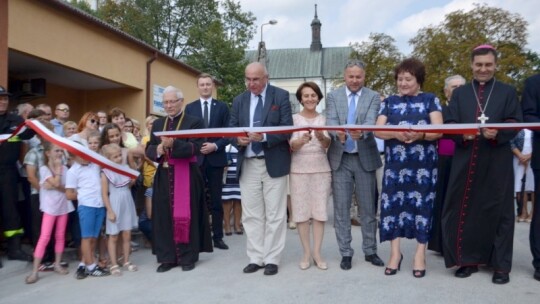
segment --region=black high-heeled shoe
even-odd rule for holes
[[[412,272],[414,277],[416,278],[420,278],[424,277],[426,273],[426,269],[421,270],[419,269],[413,269]],[[424,259],[424,264],[426,264],[425,261]]]
[[[425,276],[426,272],[425,268],[424,270],[414,270],[413,268],[412,273],[413,271],[413,276],[416,278],[421,278]]]
[[[386,274],[384,275],[395,275],[400,269],[403,258],[403,254],[401,254],[401,256],[397,269],[393,269],[388,267],[387,266],[384,273]]]

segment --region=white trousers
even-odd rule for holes
[[[282,177],[273,178],[268,175],[264,159],[253,159],[244,159],[240,179],[240,183],[242,206],[242,222],[247,238],[247,252],[250,262],[261,266],[264,264],[274,264],[279,265],[281,255],[285,246],[286,234],[286,215],[287,175]]]

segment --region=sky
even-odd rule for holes
[[[274,25],[265,25],[263,31],[263,39],[266,43],[267,49],[298,48],[309,48],[311,41],[311,22],[314,16],[314,4],[318,5],[318,17],[322,24],[321,31],[321,38],[323,47],[347,46],[351,43],[366,41],[370,33],[384,33],[393,37],[399,50],[407,56],[412,52],[412,48],[408,43],[409,39],[415,36],[419,29],[431,25],[438,25],[443,21],[446,14],[458,10],[468,11],[474,8],[473,3],[485,3],[490,6],[502,8],[512,13],[518,14],[528,22],[528,48],[540,54],[540,0],[478,0],[474,1],[466,0],[394,0],[390,1],[378,0],[239,0],[243,10],[252,12],[256,18],[257,31],[253,39],[249,44],[248,49],[256,49],[261,37],[261,25],[272,19],[279,21]]]

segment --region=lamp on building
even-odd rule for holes
[[[261,26],[261,39],[259,43],[258,52],[258,56],[257,61],[262,63],[262,64],[266,65],[266,49],[265,44],[263,40],[263,27],[266,25],[273,25],[277,24],[277,20],[273,19],[272,19],[268,21],[270,22],[264,23]]]

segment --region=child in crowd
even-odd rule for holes
[[[129,149],[124,146],[122,139],[122,133],[120,128],[117,124],[109,123],[104,126],[101,135],[101,146],[114,143],[120,146],[122,151],[122,164],[128,164],[130,168],[135,169],[139,167],[136,161],[136,158],[144,157],[144,149],[141,147],[137,147]]]
[[[131,230],[137,227],[137,219],[134,202],[129,188],[134,184],[135,180],[105,168],[101,172],[101,181],[102,197],[106,207],[107,211],[106,232],[109,236],[108,243],[108,249],[111,261],[110,273],[116,276],[121,275],[121,271],[117,261],[117,250],[118,235],[122,233],[122,246],[124,255],[123,268],[129,271],[137,271],[137,266],[128,261],[131,248]],[[122,150],[120,146],[116,144],[110,144],[102,146],[102,154],[110,160],[118,164],[122,164]]]
[[[103,268],[106,268],[108,264],[107,242],[105,234],[105,229],[104,225],[102,225],[100,234],[97,241],[97,244],[99,252],[99,258],[98,265]],[[88,139],[88,148],[93,151],[99,154],[101,143],[101,133],[96,130],[89,132]]]
[[[37,283],[39,267],[45,252],[45,248],[50,240],[53,229],[55,230],[55,245],[54,250],[55,254],[54,271],[65,276],[69,271],[60,264],[64,249],[66,228],[68,219],[68,213],[74,210],[72,203],[68,201],[64,192],[64,187],[66,180],[67,167],[63,165],[63,149],[48,142],[44,142],[43,146],[44,158],[44,165],[39,168],[39,173],[40,179],[39,184],[40,188],[39,195],[40,208],[43,213],[41,231],[34,254],[33,269],[32,273],[26,278],[26,284]]]
[[[143,185],[145,188],[145,206],[139,217],[139,228],[144,234],[148,241],[152,242],[151,231],[151,226],[152,224],[151,219],[152,215],[151,210],[152,209],[153,181],[157,166],[151,159],[145,158],[142,168],[143,180]],[[141,140],[141,145],[145,147],[149,141],[152,127],[154,122],[158,117],[151,115],[146,118],[145,123],[145,134]]]
[[[73,154],[74,163],[67,173],[66,180],[66,195],[68,200],[78,200],[78,212],[82,237],[81,248],[82,260],[77,269],[76,274],[76,279],[85,279],[88,275],[97,277],[106,276],[111,273],[104,268],[97,265],[95,259],[94,254],[98,237],[105,217],[105,210],[101,194],[100,167]]]
[[[42,223],[42,212],[40,206],[40,197],[39,192],[41,187],[40,184],[40,168],[46,164],[44,160],[44,146],[42,143],[46,142],[39,134],[32,138],[36,140],[37,144],[27,152],[24,158],[24,171],[28,181],[31,186],[30,199],[30,208],[31,234],[32,244],[35,248],[39,239]],[[41,258],[42,265],[39,268],[40,271],[54,271],[54,247],[52,243],[48,245],[46,244],[45,254]],[[46,121],[40,121],[44,126],[51,131],[55,131],[53,125]],[[63,267],[67,267],[69,265],[65,262],[61,262]]]
[[[77,133],[77,123],[73,121],[68,121],[63,124],[64,137],[68,138]]]
[[[93,151],[99,153],[99,151],[101,140],[101,134],[98,130],[91,132],[88,136],[88,148]]]

